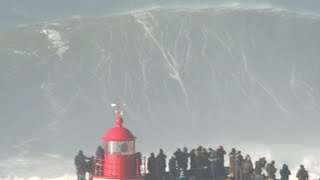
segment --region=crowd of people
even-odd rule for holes
[[[222,146],[215,150],[211,148],[205,148],[200,145],[197,149],[193,149],[189,152],[186,147],[182,150],[179,148],[174,152],[168,163],[168,168],[169,172],[166,172],[166,156],[161,148],[158,155],[156,157],[153,152],[148,159],[147,164],[148,173],[147,178],[149,180],[165,180],[188,179],[201,179],[199,180],[207,179],[222,180],[226,179],[237,180],[259,180],[276,179],[277,168],[275,166],[275,161],[267,162],[266,158],[263,157],[259,159],[253,164],[250,156],[246,155],[244,158],[241,152],[233,148],[229,154],[229,167],[224,166],[226,152]],[[280,180],[288,180],[291,174],[288,165],[284,164],[280,172]],[[308,180],[309,176],[308,172],[302,164],[296,176],[299,180]]]
[[[161,148],[158,155],[151,153],[146,162],[148,172],[145,177],[146,180],[193,180],[208,180],[206,179],[221,180],[227,179],[234,180],[265,180],[276,179],[277,168],[275,166],[275,160],[268,163],[265,157],[260,158],[253,164],[250,155],[243,157],[242,153],[234,148],[232,148],[229,154],[229,167],[224,165],[226,153],[222,145],[218,149],[206,148],[199,146],[199,147],[190,151],[185,146],[182,150],[179,148],[175,151],[167,163],[167,157]],[[103,160],[104,154],[104,150],[100,145],[96,152],[96,157],[85,157],[81,149],[75,159],[75,165],[76,167],[78,180],[85,180],[86,173],[92,174],[94,170],[95,175],[103,175],[103,170],[96,166],[93,170],[93,161],[96,165],[98,158]],[[289,180],[291,173],[287,164],[283,164],[282,169],[280,169],[280,180]],[[309,176],[308,172],[302,164],[296,175],[299,180],[308,180]]]

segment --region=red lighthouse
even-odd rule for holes
[[[95,171],[93,176],[93,180],[142,180],[143,178],[141,175],[140,167],[141,163],[141,154],[135,151],[135,138],[131,132],[123,126],[123,120],[121,111],[117,110],[115,120],[116,126],[110,129],[106,132],[102,138],[102,146],[104,150],[104,157],[101,159],[96,159],[94,167]]]

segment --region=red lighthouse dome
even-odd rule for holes
[[[102,136],[103,141],[131,141],[135,139],[135,138],[131,132],[131,131],[126,128],[125,128],[122,126],[123,120],[121,116],[117,116],[115,120],[116,122],[116,126],[113,128],[112,128],[105,133],[103,137]]]

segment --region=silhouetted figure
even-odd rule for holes
[[[276,174],[277,169],[275,167],[275,161],[270,162],[272,163],[267,164],[266,170],[268,175],[268,178],[271,179],[275,179],[276,177],[275,172]]]
[[[104,161],[104,155],[105,153],[102,147],[103,146],[98,146],[97,150],[96,151],[96,175],[101,176],[103,176],[103,171],[104,167],[103,169]]]
[[[104,154],[105,154],[103,149],[102,146],[98,146],[96,153],[96,157],[99,158],[104,158]]]
[[[265,168],[267,163],[266,158],[264,157],[262,157],[260,161],[262,169],[263,168]]]
[[[216,154],[212,152],[210,155],[209,160],[210,164],[211,176],[214,178],[212,179],[217,179],[218,175],[217,170],[218,172],[218,163],[219,159],[214,155]]]
[[[183,172],[187,172],[186,171],[188,167],[188,161],[189,155],[187,147],[185,147],[184,146],[183,151],[181,155],[181,167],[180,167]]]
[[[226,153],[226,152],[221,144],[217,150],[216,149],[216,154],[220,161],[222,162],[222,163],[224,167],[224,156]]]
[[[226,175],[224,164],[224,163],[221,158],[222,157],[218,157],[217,155],[218,162],[217,160],[217,179],[220,180],[224,180],[224,179]]]
[[[306,171],[304,166],[302,165],[300,165],[300,169],[298,171],[296,176],[298,179],[299,180],[308,180],[309,176],[308,171]]]
[[[155,153],[151,153],[149,158],[148,159],[147,166],[149,174],[150,180],[151,180],[155,179],[156,173],[156,158],[154,154]]]
[[[261,157],[259,160],[255,162],[255,169],[254,172],[255,170],[255,175],[261,175],[262,171]]]
[[[200,172],[201,172],[200,175],[202,177],[204,177],[210,175],[210,171],[209,166],[210,166],[209,157],[210,156],[206,148],[202,148],[201,157],[200,156],[201,162],[201,168],[202,168]]]
[[[196,165],[197,158],[195,149],[192,149],[189,154],[190,160],[190,166],[191,174],[194,175],[195,175],[195,172],[197,168],[197,163]]]
[[[91,156],[89,160],[86,164],[86,173],[87,171],[90,175],[90,176],[89,180],[91,179],[93,178],[91,178],[94,172],[93,169],[94,162],[94,158],[92,155],[92,158]]]
[[[178,171],[177,162],[175,158],[175,157],[172,156],[170,160],[169,161],[169,170],[170,174],[174,177],[177,177],[178,175]]]
[[[168,157],[164,154],[162,149],[160,149],[160,151],[156,158],[156,177],[160,178],[159,179],[159,180],[163,180],[165,176],[166,172],[166,157]]]
[[[182,160],[183,162],[182,158],[182,154],[183,154],[180,148],[179,147],[176,151],[175,153],[174,151],[174,155],[177,162],[178,169],[180,170],[182,167]]]
[[[87,164],[86,159],[90,159],[88,158],[87,157],[83,155],[83,151],[81,150],[80,149],[76,157],[75,158],[75,162],[77,177],[78,180],[85,180],[86,168]]]
[[[236,165],[236,149],[234,148],[232,148],[231,152],[229,154],[229,163],[230,167],[229,172],[229,176],[230,178],[234,178],[235,177]]]
[[[242,180],[243,175],[242,170],[243,156],[241,155],[241,151],[238,151],[236,155],[236,176],[235,176],[236,178],[234,179],[238,180]]]
[[[247,155],[246,158],[242,164],[242,170],[243,176],[243,180],[251,180],[252,175],[254,170],[253,167],[253,163],[252,165],[251,159],[249,155]]]
[[[289,180],[289,177],[291,174],[290,170],[289,170],[287,165],[285,163],[280,171],[281,179],[282,180]]]
[[[254,177],[255,180],[261,180],[263,179],[262,174],[261,176],[263,166],[266,166],[262,164],[265,162],[265,159],[261,158],[259,160],[255,162]]]

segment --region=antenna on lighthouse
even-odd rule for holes
[[[118,116],[123,116],[123,107],[127,105],[123,103],[113,103],[112,102],[111,107],[115,107],[115,114]]]

